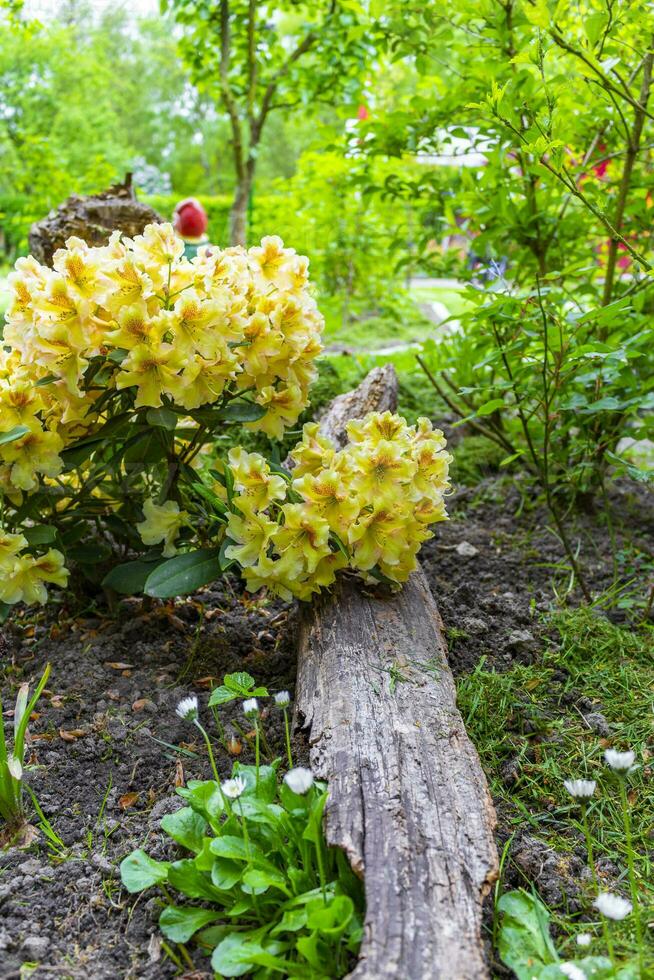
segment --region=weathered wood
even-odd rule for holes
[[[107,244],[112,231],[119,230],[130,237],[141,233],[147,224],[159,223],[163,220],[154,209],[136,199],[129,173],[124,182],[113,186],[102,192],[89,196],[72,195],[56,209],[50,212],[47,217],[32,225],[29,235],[29,246],[31,254],[40,262],[51,266],[55,250],[63,247],[69,237],[76,236],[92,246]]]
[[[455,692],[440,617],[423,572],[419,569],[396,596],[373,591],[354,579],[344,579],[334,593],[303,607],[300,620],[296,718],[309,736],[312,769],[331,787],[325,822],[327,841],[346,850],[354,869],[364,877],[367,904],[364,940],[352,980],[476,980],[487,976],[480,935],[482,902],[497,874],[497,855],[493,837],[494,811],[476,750],[469,740],[455,702]],[[321,423],[323,431],[343,445],[346,420],[377,408],[394,408],[398,382],[389,366],[374,371],[357,391],[338,399]]]

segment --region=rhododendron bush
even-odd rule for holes
[[[119,592],[169,596],[189,592],[238,563],[251,591],[267,586],[280,595],[304,598],[333,582],[338,569],[349,567],[365,575],[400,582],[406,580],[430,524],[443,519],[449,460],[442,435],[424,418],[414,428],[389,412],[349,425],[350,444],[338,451],[309,424],[292,454],[295,466],[291,474],[256,454],[235,447],[224,461],[214,449],[215,437],[229,426],[243,426],[279,440],[307,406],[323,322],[308,284],[308,261],[269,236],[256,248],[203,248],[191,262],[183,257],[183,242],[167,224],[148,226],[142,235],[127,240],[116,233],[105,247],[91,247],[73,237],[55,254],[53,271],[28,258],[19,260],[10,281],[12,291],[0,361],[0,602],[45,602],[48,582],[64,587],[73,564],[94,575],[101,567],[105,585]]]

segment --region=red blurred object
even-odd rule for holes
[[[369,112],[368,108],[364,105],[360,105],[358,108],[357,115],[358,120],[363,121],[367,120],[369,117]]]
[[[174,215],[174,226],[179,235],[185,238],[199,238],[206,233],[208,222],[207,214],[199,201],[194,198],[188,198],[179,202],[175,208]]]

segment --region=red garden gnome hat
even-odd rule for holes
[[[207,214],[201,204],[197,199],[190,197],[181,201],[176,205],[174,213],[174,228],[182,238],[200,238],[206,233],[208,222]]]

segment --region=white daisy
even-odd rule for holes
[[[242,707],[244,713],[246,717],[251,717],[255,716],[259,714],[259,709],[258,702],[256,698],[252,698],[244,701]]]
[[[634,765],[635,761],[635,752],[630,751],[621,752],[614,749],[607,749],[604,754],[605,761],[609,767],[616,772],[621,774],[628,773]]]
[[[198,699],[194,696],[190,696],[181,700],[176,708],[176,712],[183,720],[194,721],[198,718]]]
[[[274,696],[275,705],[281,708],[287,707],[290,703],[290,693],[286,690],[278,692]]]
[[[246,782],[244,778],[240,776],[235,777],[225,781],[221,785],[222,791],[224,795],[231,799],[236,799],[241,796],[246,788]]]
[[[297,767],[287,772],[284,778],[286,785],[295,793],[299,795],[304,795],[310,790],[314,782],[314,778],[311,770],[303,767]]]
[[[600,913],[607,918],[614,920],[619,921],[627,917],[632,912],[632,906],[630,902],[620,896],[608,892],[604,892],[599,894],[593,903]]]
[[[564,962],[559,964],[559,968],[562,974],[572,980],[587,980],[585,972],[578,966],[571,962]]]
[[[577,779],[573,780],[564,780],[564,786],[568,793],[576,800],[585,801],[591,798],[596,788],[596,782],[591,780]]]

